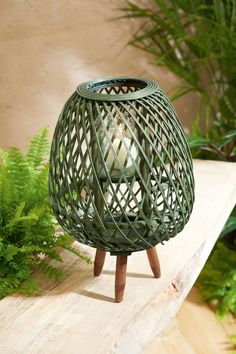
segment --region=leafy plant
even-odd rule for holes
[[[138,6],[137,2],[125,1],[126,6],[122,10],[122,17],[136,19],[141,25],[139,31],[134,34],[130,43],[150,54],[155,65],[167,68],[181,80],[172,99],[176,99],[191,92],[195,92],[199,98],[198,109],[196,119],[192,129],[192,134],[189,138],[189,143],[195,157],[216,159],[226,161],[236,161],[236,65],[236,0],[211,0],[207,1],[197,0],[177,0],[173,1],[159,0],[153,0]]]
[[[62,259],[56,249],[58,246],[75,254],[83,259],[87,262],[91,261],[76,248],[71,245],[72,241],[71,237],[67,234],[55,235],[57,225],[54,218],[50,207],[48,189],[48,163],[47,159],[49,150],[48,133],[48,129],[43,129],[31,140],[27,155],[25,156],[21,153],[19,149],[12,147],[7,152],[0,150],[1,163],[0,164],[0,298],[17,291],[28,295],[37,294],[40,290],[34,278],[32,265],[46,275],[55,279],[60,279],[63,275],[63,271],[56,266],[49,263],[48,260],[54,260],[62,263]]]
[[[216,313],[219,319],[223,320],[227,313],[230,312],[236,317],[236,261],[235,252],[227,248],[222,242],[218,242],[209,259],[202,271],[199,277],[198,282],[203,298],[207,301],[211,302],[216,300]]]
[[[234,350],[235,348],[235,351],[230,354],[236,354],[236,334],[233,335],[231,335],[231,343],[233,347]]]
[[[236,156],[236,19],[236,0],[179,0],[169,1],[161,0],[143,1],[140,6],[137,1],[129,1],[125,0],[121,17],[140,22],[140,28],[134,35],[129,43],[150,54],[153,64],[167,68],[179,78],[180,82],[173,95],[172,99],[177,99],[192,92],[198,96],[198,108],[191,134],[188,139],[193,156],[199,158],[236,162]],[[220,318],[230,311],[236,315],[236,269],[235,256],[236,234],[236,209],[235,207],[220,237],[225,242],[226,246],[220,241],[209,259],[198,281],[205,299],[218,301],[217,313]]]

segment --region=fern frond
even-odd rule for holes
[[[2,158],[3,162],[5,162],[8,155],[7,152],[6,152],[0,148],[0,158]]]
[[[48,190],[48,149],[49,145],[47,137],[48,133],[48,129],[42,129],[40,133],[31,141],[29,151],[26,157],[17,148],[10,148],[8,152],[0,151],[0,298],[11,294],[16,291],[29,295],[39,295],[39,289],[37,284],[33,277],[32,266],[36,266],[46,275],[57,280],[61,278],[64,274],[60,268],[49,263],[49,259],[56,262],[62,262],[62,258],[58,252],[58,247],[62,247],[82,258],[88,261],[79,251],[70,246],[72,240],[70,236],[66,235],[62,237],[55,234],[56,223],[50,206]]]
[[[1,164],[3,165],[0,165],[0,208],[2,212],[0,213],[1,217],[3,212],[4,212],[4,209],[9,209],[9,205],[12,203],[15,203],[15,189],[12,185],[10,179],[8,178],[8,174],[6,170],[5,165]]]
[[[13,278],[14,277],[10,277],[5,279],[0,279],[0,299],[1,299],[7,295],[9,295],[15,292],[18,287],[19,287],[21,283],[21,279]]]
[[[76,248],[72,246],[71,246],[67,245],[69,246],[64,246],[64,250],[65,249],[70,252],[74,254],[82,259],[88,264],[92,264],[92,262],[91,257],[88,256],[82,253]]]
[[[41,291],[36,281],[36,280],[31,277],[28,278],[20,284],[18,288],[17,287],[17,292],[18,292],[24,295],[33,296],[37,296],[41,294]]]
[[[2,248],[1,257],[5,256],[4,257],[4,262],[7,262],[12,261],[13,257],[18,253],[20,252],[20,248],[13,244],[7,244],[4,248],[3,250]]]
[[[16,207],[14,215],[8,224],[6,224],[5,228],[9,228],[7,229],[12,230],[17,223],[21,220],[22,213],[25,206],[25,202],[22,202]]]
[[[42,273],[49,277],[55,280],[59,280],[64,276],[64,272],[61,269],[57,268],[51,264],[47,262],[44,260],[42,260],[38,265],[38,266]]]
[[[31,177],[30,169],[24,157],[20,151],[19,149],[13,147],[9,149],[8,154],[6,158],[5,166],[7,174],[6,178],[8,178],[10,182],[12,188],[14,192],[13,196],[15,201],[24,199],[24,195],[30,181]]]
[[[71,236],[66,233],[65,233],[57,237],[57,246],[61,247],[66,250],[74,254],[84,260],[87,264],[91,264],[92,262],[91,257],[88,256],[84,254],[77,248],[73,246],[72,245],[73,240]]]
[[[31,168],[41,168],[48,156],[49,151],[48,132],[48,128],[44,128],[40,130],[40,131],[36,136],[32,138],[30,144],[26,158],[28,163],[33,167]]]
[[[39,196],[42,198],[49,198],[48,189],[48,181],[49,165],[50,164],[46,163],[45,164],[41,169],[35,176],[34,181],[35,190],[35,194],[34,198],[37,200],[36,198],[39,198]]]

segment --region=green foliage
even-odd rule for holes
[[[29,295],[38,294],[40,290],[33,276],[32,266],[34,265],[46,275],[57,280],[63,276],[63,272],[57,267],[47,262],[46,259],[62,262],[60,255],[56,252],[56,247],[61,247],[73,253],[82,258],[87,262],[91,262],[89,258],[81,254],[78,249],[74,248],[71,244],[72,240],[69,235],[65,234],[55,236],[55,230],[57,226],[50,207],[48,189],[48,161],[47,161],[49,149],[48,134],[48,130],[45,128],[31,140],[27,155],[25,156],[21,153],[19,149],[12,147],[7,152],[0,150],[0,155],[1,159],[0,166],[0,298],[17,291]]]
[[[231,343],[233,347],[234,350],[235,348],[235,351],[230,354],[236,354],[236,334],[233,335],[231,335]]]
[[[181,84],[177,87],[173,98],[178,98],[191,92],[195,92],[199,99],[198,109],[195,123],[192,130],[192,135],[190,139],[193,155],[200,158],[217,159],[227,161],[236,161],[236,65],[236,0],[211,0],[207,1],[195,0],[177,0],[173,1],[159,0],[153,0],[137,6],[137,2],[125,1],[126,6],[122,9],[123,17],[135,19],[140,22],[140,30],[134,34],[131,44],[149,53],[155,65],[166,67],[181,79]]]
[[[216,310],[218,318],[222,320],[229,311],[236,317],[236,261],[235,252],[227,248],[222,242],[218,242],[203,270],[200,275],[198,279],[198,284],[201,290],[202,295],[205,300],[210,302],[215,300],[217,301]]]
[[[236,230],[236,207],[233,212],[229,218],[228,219],[220,236],[220,238],[222,238],[227,235]],[[235,248],[236,246],[236,237],[234,240]]]
[[[194,158],[211,159],[236,162],[236,31],[236,0],[177,0],[173,1],[159,0],[143,1],[140,6],[137,1],[124,0],[124,8],[120,9],[123,18],[140,22],[140,28],[129,43],[150,54],[154,65],[162,66],[168,69],[180,79],[180,85],[175,89],[172,100],[193,92],[198,96],[198,107],[195,120],[188,141]],[[205,299],[209,301],[217,300],[217,315],[222,318],[229,311],[236,315],[236,259],[235,252],[228,247],[235,246],[236,220],[236,207],[225,226],[220,237],[227,241],[228,248],[220,242],[210,257],[199,279],[199,283]]]

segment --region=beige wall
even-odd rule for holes
[[[0,4],[0,55],[1,59],[0,74],[1,81],[0,90],[0,147],[5,148],[12,145],[24,148],[29,137],[36,133],[39,128],[46,126],[50,126],[52,132],[61,109],[66,99],[75,89],[77,85],[83,81],[109,75],[140,75],[157,80],[163,89],[168,91],[176,82],[175,78],[168,72],[153,67],[149,64],[150,60],[146,55],[134,48],[125,46],[133,30],[133,25],[125,21],[108,21],[118,15],[115,9],[120,6],[120,0],[42,0],[3,0]],[[189,125],[195,109],[195,100],[191,96],[175,104],[178,113],[185,125]]]

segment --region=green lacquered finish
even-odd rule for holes
[[[190,217],[194,200],[194,184],[191,154],[182,128],[171,104],[164,93],[154,81],[133,77],[119,78],[106,78],[85,83],[79,86],[76,91],[67,101],[58,120],[51,147],[49,184],[52,207],[57,219],[63,228],[80,242],[116,254],[129,254],[134,251],[147,249],[176,235],[181,231]]]

